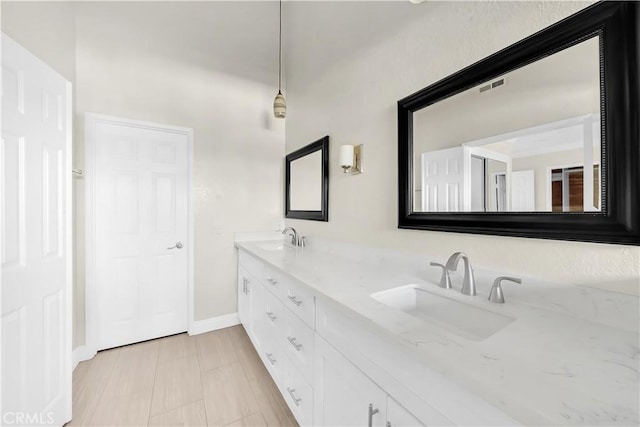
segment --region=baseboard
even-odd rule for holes
[[[196,335],[208,332],[233,326],[240,324],[237,312],[225,315],[216,317],[197,321],[194,321],[190,327],[188,333],[190,335]]]
[[[91,350],[85,345],[81,345],[72,350],[72,371],[76,368],[79,362],[88,360],[92,358],[96,355],[96,352]]]

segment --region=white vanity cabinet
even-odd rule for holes
[[[345,326],[352,333],[360,333],[346,319],[323,307],[320,311],[320,319],[316,319],[316,296],[309,288],[269,265],[262,262],[241,250],[239,256],[238,281],[238,314],[257,351],[299,424],[325,426],[419,426],[423,425],[418,419],[392,398],[366,374],[339,352],[341,342],[334,339],[336,335],[345,333]]]
[[[422,426],[419,420],[394,400],[381,388],[323,339],[316,334],[315,381],[314,379],[316,397],[315,408],[315,424],[319,426],[333,426],[337,425],[348,426]]]
[[[314,321],[314,298],[291,279],[240,250],[238,274],[238,311],[239,317],[258,353],[295,417],[300,425],[313,425],[313,395],[312,378],[314,354],[314,332],[312,328]]]

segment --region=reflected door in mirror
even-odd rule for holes
[[[594,36],[586,40],[413,112],[414,212],[568,212],[554,208],[552,189],[556,188],[550,171],[570,165],[577,167],[591,166],[584,171],[584,182],[595,182],[594,186],[582,186],[581,201],[598,199],[601,186],[600,78],[600,36]],[[587,203],[580,206],[576,202],[571,206],[579,212],[600,211],[600,204]]]

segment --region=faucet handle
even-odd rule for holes
[[[447,289],[451,289],[452,287],[450,277],[448,272],[448,268],[445,265],[434,262],[430,262],[430,266],[432,266],[441,267],[443,271],[439,285],[442,288]]]
[[[298,246],[303,248],[306,247],[306,236],[302,236],[299,238],[298,245]]]
[[[502,290],[501,283],[503,281],[509,281],[521,284],[522,280],[519,278],[505,276],[501,276],[496,278],[490,291],[489,298],[488,296],[489,301],[496,303],[501,303],[499,304],[505,303],[504,295]]]

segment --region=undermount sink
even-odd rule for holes
[[[257,245],[260,249],[267,251],[282,251],[286,248],[289,248],[281,241],[277,241],[273,242],[269,242],[261,243]]]
[[[412,284],[378,292],[369,295],[374,299],[388,306],[402,311],[427,323],[434,324],[455,334],[474,341],[482,341],[509,325],[514,319],[510,317],[470,305],[460,301],[430,292],[418,285]]]

